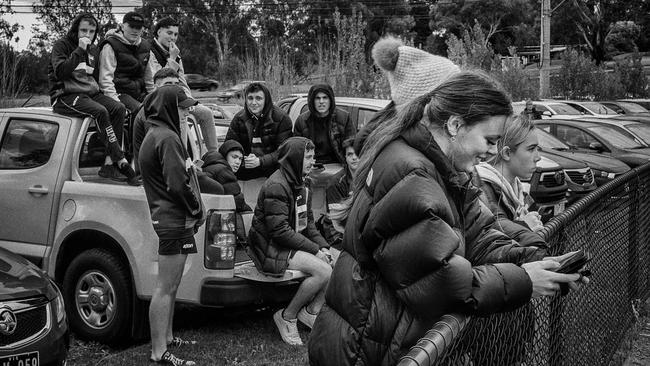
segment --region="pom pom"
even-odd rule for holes
[[[376,64],[382,69],[388,71],[394,71],[396,67],[399,56],[398,48],[405,45],[400,39],[392,36],[388,36],[376,42],[372,50],[372,57]]]

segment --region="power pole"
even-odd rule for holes
[[[544,98],[550,96],[550,38],[551,16],[551,7],[550,0],[542,0],[541,17],[540,51],[540,72],[539,77],[540,85],[539,94],[540,98]]]

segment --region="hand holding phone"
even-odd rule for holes
[[[555,270],[556,272],[570,274],[575,273],[579,273],[584,276],[588,276],[591,274],[589,270],[583,270],[583,268],[590,260],[589,255],[581,249],[575,252],[571,255],[564,257],[560,262],[560,267]]]

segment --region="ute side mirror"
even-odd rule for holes
[[[600,153],[604,151],[604,147],[603,146],[600,142],[591,142],[589,145],[589,149],[594,150],[595,150]]]

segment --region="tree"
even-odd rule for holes
[[[11,1],[9,0],[6,2],[0,2],[0,40],[11,40],[15,34],[19,30],[23,28],[22,26],[17,23],[11,24],[6,20],[1,18],[6,14],[15,14],[11,7]]]
[[[74,18],[79,14],[85,12],[92,13],[99,22],[98,37],[103,36],[107,30],[116,27],[117,23],[112,12],[111,0],[41,0],[34,3],[33,8],[34,12],[38,15],[38,19],[44,23],[46,30],[40,30],[42,38],[47,38],[50,44],[63,37],[68,31]]]
[[[581,41],[585,43],[593,59],[599,64],[608,58],[606,47],[607,39],[611,32],[615,29],[614,25],[620,21],[632,21],[636,23],[641,23],[647,17],[649,6],[645,1],[593,0],[572,0],[570,4],[570,8],[567,13],[575,25],[581,38]]]
[[[457,37],[462,37],[464,30],[472,28],[476,21],[480,24],[486,39],[492,43],[496,52],[502,54],[508,54],[508,47],[512,45],[521,46],[537,40],[539,32],[535,33],[536,29],[532,24],[536,24],[538,14],[537,5],[529,0],[504,0],[486,1],[464,0],[439,0],[431,8],[430,14],[431,18],[430,25],[432,30],[445,34],[453,34]]]

